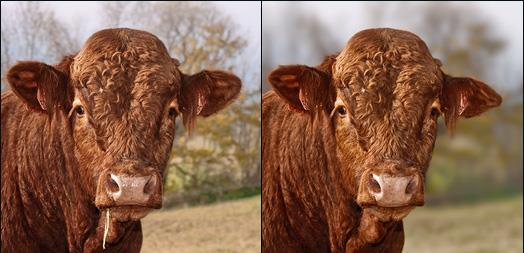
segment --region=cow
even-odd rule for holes
[[[124,28],[102,30],[91,35],[77,54],[64,57],[60,63],[52,65],[34,61],[21,61],[10,68],[5,76],[12,90],[2,93],[1,108],[1,196],[2,221],[1,226],[2,252],[139,252],[142,244],[141,219],[151,211],[162,207],[163,182],[175,132],[175,120],[180,116],[186,129],[190,130],[194,125],[197,116],[207,117],[224,108],[236,98],[241,88],[241,80],[232,73],[218,70],[206,70],[190,75],[179,71],[180,62],[171,57],[160,39],[148,32]]]
[[[441,62],[431,56],[429,49],[418,36],[410,32],[387,28],[362,30],[353,36],[339,54],[328,56],[319,66],[292,65],[280,66],[270,73],[268,79],[273,89],[263,96],[262,113],[262,157],[263,161],[262,188],[262,252],[385,252],[390,253],[401,252],[404,244],[403,219],[414,207],[424,205],[424,183],[437,133],[437,120],[442,113],[448,129],[453,129],[458,118],[475,116],[501,104],[502,98],[485,83],[472,78],[451,76],[441,71]]]

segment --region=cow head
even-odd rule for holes
[[[425,176],[431,157],[437,132],[437,119],[443,113],[447,127],[452,129],[458,117],[472,117],[500,104],[502,100],[500,96],[483,82],[470,78],[458,78],[444,74],[438,60],[434,59],[423,41],[412,33],[390,29],[371,29],[357,33],[338,56],[327,58],[323,64],[314,68],[296,65],[282,66],[271,73],[269,79],[276,92],[296,110],[303,111],[323,110],[330,115],[336,141],[336,153],[341,172],[348,192],[353,195],[360,206],[369,210],[381,220],[399,220],[406,216],[413,207],[423,205]]]
[[[152,208],[161,208],[162,184],[175,132],[175,120],[180,114],[187,129],[192,128],[196,116],[208,116],[227,106],[240,92],[241,80],[234,75],[223,71],[205,71],[192,75],[185,75],[178,68],[178,61],[171,58],[162,42],[150,33],[128,29],[106,29],[98,32],[91,36],[77,55],[73,57],[66,57],[60,64],[53,66],[38,62],[20,62],[9,70],[7,77],[12,89],[34,113],[51,114],[59,110],[67,114],[75,146],[74,152],[85,189],[99,209],[111,208],[113,217],[121,221],[138,220],[147,214]]]

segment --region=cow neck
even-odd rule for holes
[[[32,231],[31,238],[36,241],[40,248],[56,248],[66,247],[72,252],[80,252],[81,246],[89,229],[93,210],[89,205],[89,200],[80,188],[79,174],[77,170],[74,157],[71,131],[67,118],[62,110],[54,108],[50,114],[31,112],[20,113],[23,118],[18,121],[17,134],[20,140],[15,142],[19,146],[14,148],[25,151],[17,154],[13,160],[23,161],[18,164],[4,166],[8,168],[16,168],[15,173],[18,177],[18,190],[20,205],[16,207],[25,214],[24,221],[26,231]],[[36,126],[29,129],[24,125],[30,122]],[[32,129],[38,129],[39,133],[35,133]]]
[[[306,246],[310,251],[323,252],[329,251],[334,252],[341,252],[344,248],[352,226],[356,223],[352,198],[346,193],[342,184],[336,156],[334,132],[330,124],[329,114],[321,110],[304,113],[297,117],[303,117],[296,122],[306,122],[302,127],[297,124],[297,128],[286,132],[291,136],[282,138],[282,144],[286,138],[292,142],[291,151],[296,149],[296,153],[282,158],[284,164],[288,159],[291,166],[284,166],[290,170],[280,174],[287,215],[295,237],[299,241],[312,244]],[[293,136],[302,136],[298,142],[293,142]],[[303,132],[298,135],[295,131]]]
[[[61,159],[65,162],[62,167],[64,173],[60,173],[62,177],[60,181],[63,188],[63,197],[60,198],[60,203],[63,208],[65,223],[66,225],[69,248],[80,251],[88,235],[90,229],[94,226],[93,219],[96,214],[96,208],[91,202],[83,187],[81,177],[76,159],[73,152],[74,148],[73,136],[67,116],[60,109],[54,114],[51,120],[51,128],[53,132],[51,140],[58,140],[61,142],[54,147],[61,147],[62,151],[57,153],[64,155]]]
[[[339,252],[343,251],[351,229],[357,221],[357,207],[353,197],[346,190],[341,179],[343,178],[340,169],[340,165],[336,156],[336,142],[334,130],[331,119],[326,111],[319,110],[313,119],[312,126],[313,137],[322,145],[305,145],[313,148],[317,152],[324,155],[326,163],[323,167],[319,167],[323,164],[318,164],[318,168],[326,168],[321,173],[315,172],[320,187],[319,192],[323,196],[319,196],[325,213],[327,225],[329,229],[329,239],[330,247],[332,252]]]

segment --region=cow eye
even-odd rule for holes
[[[435,118],[439,116],[440,116],[441,112],[440,112],[439,108],[435,107],[432,107],[431,112],[431,117]]]
[[[440,102],[439,100],[435,100],[431,105],[430,117],[435,119],[439,117],[441,114],[442,113],[440,108]]]
[[[168,115],[169,113],[169,117],[177,117],[178,115],[178,110],[176,108],[172,107],[169,109]]]
[[[347,111],[345,107],[343,106],[341,106],[337,108],[337,113],[341,116],[345,116],[347,113]]]
[[[79,116],[83,116],[85,113],[84,108],[81,106],[77,106],[75,109],[75,113]]]

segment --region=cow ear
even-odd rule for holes
[[[193,75],[182,75],[182,81],[180,97],[181,110],[185,127],[190,131],[193,127],[196,116],[202,116],[206,117],[215,113],[222,109],[232,102],[239,94],[241,87],[241,80],[233,74],[228,72],[215,70],[205,70],[201,72]]]
[[[501,104],[502,100],[501,96],[486,84],[473,78],[461,77],[453,77],[446,75],[444,77],[444,82],[440,99],[443,113],[444,113],[446,125],[450,130],[454,129],[455,124],[459,116],[467,118],[476,116],[486,111],[491,108],[499,106]]]
[[[67,103],[67,99],[69,95],[68,86],[68,74],[59,69],[41,62],[29,61],[21,61],[9,69],[7,73],[7,79],[14,93],[30,108],[40,112],[49,112],[56,107],[63,107]],[[67,64],[63,62],[56,66],[62,66]]]
[[[328,73],[319,69],[303,65],[287,65],[285,66],[281,66],[270,73],[268,80],[273,87],[276,93],[295,109],[308,111],[316,107],[323,106],[325,102],[325,100],[329,98],[331,75]]]

